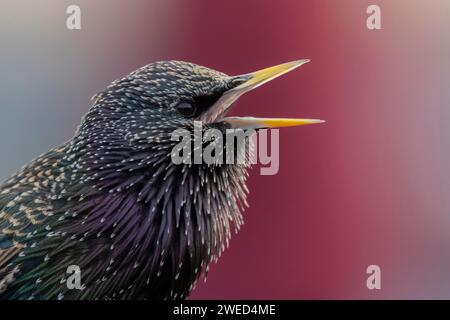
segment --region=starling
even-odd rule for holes
[[[191,63],[178,61],[162,61],[147,65],[112,83],[103,91],[94,96],[92,104],[72,139],[33,160],[0,186],[0,299],[186,299],[200,276],[207,273],[210,262],[215,262],[227,246],[232,228],[238,230],[242,222],[242,212],[246,205],[246,181],[248,164],[174,164],[170,155],[176,141],[171,140],[171,133],[179,127],[191,131],[195,121],[201,121],[203,128],[216,128],[225,134],[226,129],[239,128],[259,129],[317,123],[322,121],[310,119],[282,119],[243,117],[224,117],[231,104],[244,93],[309,61],[300,60],[238,76],[232,76]],[[77,266],[82,286],[74,288],[69,285],[69,266]]]

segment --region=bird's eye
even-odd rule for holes
[[[195,114],[196,110],[196,108],[194,104],[189,102],[183,101],[179,103],[176,108],[177,108],[178,112],[184,116],[189,117],[193,116]]]

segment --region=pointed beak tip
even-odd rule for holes
[[[296,61],[289,62],[283,65],[289,66],[288,65],[292,66],[288,69],[291,70],[295,69],[301,66],[310,62],[312,61],[309,59],[300,59],[298,60],[294,60]]]
[[[309,59],[301,59],[294,61],[294,63],[300,66],[301,65],[311,62],[311,60]]]
[[[304,125],[319,124],[324,123],[327,121],[320,119],[298,119],[298,123],[294,124],[297,125]]]

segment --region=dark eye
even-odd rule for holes
[[[189,102],[183,101],[176,106],[177,109],[183,116],[190,117],[194,115],[196,111],[196,108],[194,104]]]

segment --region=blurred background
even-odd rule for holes
[[[307,299],[450,298],[450,2],[446,0],[385,0],[257,1],[206,1],[160,0],[149,1],[89,0],[3,0],[1,4],[0,35],[0,179],[5,179],[34,157],[68,140],[90,105],[90,97],[116,79],[139,67],[157,60],[179,59],[194,62],[231,74],[245,73],[291,60],[310,58],[310,63],[241,98],[234,110],[239,115],[318,118],[327,120],[325,125],[280,130],[280,170],[276,176],[261,176],[255,168],[250,178],[250,208],[244,213],[245,223],[217,264],[212,266],[206,283],[200,282],[191,299]],[[65,25],[67,7],[70,3],[81,6],[82,30],[68,30]],[[366,286],[366,267],[373,264],[381,266],[381,290],[368,290]],[[381,7],[382,30],[368,30],[366,9],[372,3]]]

